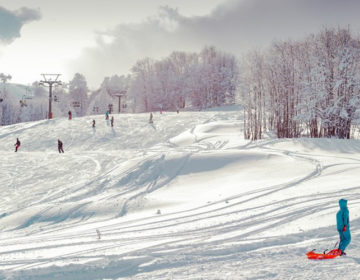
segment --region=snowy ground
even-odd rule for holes
[[[294,279],[359,279],[360,269],[359,237],[360,233],[360,140],[315,139],[267,139],[256,142],[244,141],[242,131],[242,112],[235,110],[205,112],[190,112],[154,114],[154,125],[147,124],[149,114],[127,115],[115,115],[115,125],[112,129],[102,116],[96,116],[96,130],[91,127],[92,117],[48,120],[21,124],[0,128],[0,279],[70,279]],[[304,254],[312,248],[331,249],[338,238],[335,225],[339,197],[348,199],[351,221],[352,241],[347,251],[348,256],[327,261],[309,261]],[[57,138],[64,142],[65,154],[57,154]],[[16,136],[23,144],[17,154],[13,152]]]

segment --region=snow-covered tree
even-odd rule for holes
[[[191,108],[206,108],[225,104],[234,103],[235,97],[235,92],[238,80],[238,71],[237,62],[234,56],[219,51],[212,47],[207,47],[199,54],[179,52],[174,52],[168,57],[158,61],[155,61],[148,58],[138,61],[132,70],[133,74],[132,81],[129,90],[129,95],[134,101],[134,105],[137,111],[151,111],[163,109],[166,110],[175,110],[186,107]]]
[[[70,95],[67,91],[63,86],[56,86],[53,91],[53,110],[52,108],[55,117],[64,117],[68,116],[68,112],[73,110],[71,104],[72,106],[72,99]]]
[[[98,90],[93,92],[90,97],[89,102],[88,114],[103,114],[109,109],[109,105],[111,105],[114,112],[118,112],[119,108],[118,107],[118,99],[117,94],[122,93],[123,95],[121,100],[122,104],[121,112],[127,111],[126,105],[127,99],[126,100],[127,95],[127,91],[129,86],[130,80],[130,76],[121,76],[115,75],[111,77],[106,77]]]
[[[69,86],[69,93],[72,101],[73,109],[74,110],[76,115],[80,116],[84,116],[86,113],[88,109],[88,95],[89,89],[88,91],[87,83],[85,77],[81,74],[77,73],[73,76],[75,77],[70,81]]]
[[[260,123],[263,128],[268,127],[276,131],[278,137],[298,137],[302,134],[306,134],[312,137],[330,137],[349,138],[351,134],[351,127],[357,115],[357,109],[360,105],[360,40],[353,37],[348,29],[330,29],[326,28],[317,34],[310,36],[304,40],[296,42],[288,41],[274,43],[270,49],[266,52],[263,66],[259,67],[259,59],[249,54],[247,65],[243,64],[245,71],[248,75],[245,81],[250,85],[242,88],[244,99],[249,117],[245,118],[248,138],[259,138],[254,131],[259,131],[259,117],[255,121],[251,121],[260,108],[267,121]],[[262,89],[260,94],[260,84]]]

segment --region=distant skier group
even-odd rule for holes
[[[58,141],[58,149],[59,153],[64,153],[63,147],[63,143],[59,138]],[[16,140],[16,143],[14,144],[15,148],[15,152],[17,152],[21,145],[21,143],[18,137]]]
[[[58,141],[58,149],[59,153],[64,153],[63,147],[63,143],[59,138]],[[15,152],[17,152],[21,145],[21,143],[18,137],[16,140],[16,143],[14,144],[15,148]],[[69,120],[73,119],[72,118],[72,113],[70,110],[68,113]]]
[[[111,116],[110,123],[111,123],[111,127],[113,127],[114,123],[114,118],[115,117]],[[106,111],[105,115],[105,119],[108,120],[109,120],[109,111]]]
[[[110,123],[112,128],[114,125],[114,116],[111,116]],[[105,120],[109,120],[109,111],[106,111],[105,116]],[[96,126],[96,122],[94,118],[92,122],[92,127],[95,128]]]
[[[59,138],[58,141],[58,149],[59,153],[64,153],[63,147],[63,143]],[[19,140],[19,138],[17,138],[16,141],[15,146],[14,144],[15,148],[15,152],[17,152],[20,147],[21,143]],[[72,118],[72,112],[70,111],[69,110],[68,115],[69,120],[73,119]]]
[[[64,153],[63,147],[63,143],[59,138],[58,141],[58,149],[59,153]],[[15,145],[14,143],[15,148],[15,152],[17,152],[21,145],[19,138],[17,138],[16,141]],[[114,116],[111,116],[110,123],[112,128],[114,125]],[[154,114],[150,113],[149,123],[153,123],[153,115]],[[69,109],[68,115],[68,119],[71,120],[72,120],[72,113]],[[106,111],[105,115],[105,119],[108,120],[109,120],[109,111]],[[92,122],[92,127],[95,128],[96,124],[96,122],[94,118]],[[179,111],[176,112],[179,113]],[[161,112],[162,114],[162,111]]]

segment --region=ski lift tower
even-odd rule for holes
[[[4,97],[6,92],[5,83],[6,85],[7,80],[11,80],[12,78],[12,76],[10,75],[6,75],[2,73],[0,73],[0,79],[3,83],[3,95]],[[0,97],[0,102],[4,101],[3,100],[3,97]]]
[[[58,79],[61,74],[40,74],[43,76],[44,80],[41,80],[39,84],[40,85],[47,85],[49,88],[49,107],[48,118],[51,119],[53,117],[51,105],[52,105],[52,89],[53,85],[62,85],[62,82],[59,80]]]
[[[122,112],[121,111],[121,98],[124,96],[126,96],[127,90],[112,89],[108,88],[107,89],[107,90],[110,95],[115,96],[119,98],[118,103],[118,113]]]

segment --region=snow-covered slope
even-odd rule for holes
[[[116,115],[114,128],[101,116],[67,119],[58,119],[0,127],[0,257],[0,279],[255,279],[358,279],[360,256],[357,252],[359,232],[360,188],[358,177],[360,169],[360,142],[356,140],[316,139],[267,139],[256,142],[244,141],[242,131],[242,112],[233,110],[190,112],[154,114],[154,125],[148,124],[148,114],[128,115]],[[353,239],[347,251],[349,256],[330,261],[314,262],[306,259],[305,253],[312,248],[324,249],[331,248],[338,239],[335,224],[338,201],[342,197],[348,199]],[[57,153],[57,139],[63,140],[65,153]],[[18,136],[22,144],[18,153],[14,153],[14,143]],[[96,119],[96,129],[91,128],[92,119]]]

